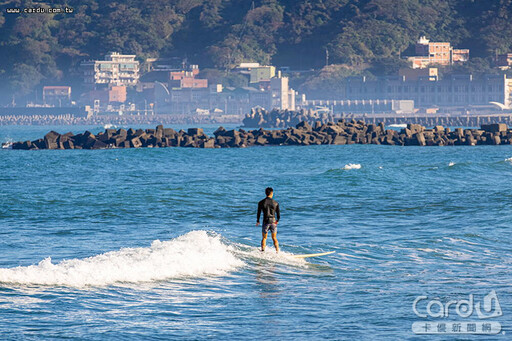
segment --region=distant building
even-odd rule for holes
[[[122,55],[116,52],[111,52],[105,56],[105,60],[97,60],[85,61],[81,63],[81,68],[83,72],[84,82],[92,86],[100,84],[117,86],[118,85],[132,86],[137,84],[139,79],[139,62],[135,60],[136,55]]]
[[[506,53],[504,54],[500,54],[496,56],[496,60],[495,62],[497,67],[498,67],[505,70],[510,68],[512,65],[512,53]]]
[[[143,75],[140,79],[140,81],[137,86],[137,91],[141,91],[145,87],[156,82],[166,83],[169,88],[208,88],[208,80],[196,78],[199,73],[199,69],[198,65],[187,65],[184,63],[178,68],[173,68],[172,66],[164,65],[165,66],[158,65],[151,71]]]
[[[452,61],[451,59],[452,64],[457,63],[464,63],[468,61],[469,59],[469,49],[452,49]]]
[[[154,88],[154,97],[156,111],[160,113],[176,113],[184,114],[197,112],[197,108],[202,112],[211,112],[229,114],[244,114],[250,112],[251,108],[259,107],[264,108],[269,110],[274,108],[295,110],[295,91],[288,86],[288,78],[274,77],[268,81],[268,88],[262,87],[243,87],[239,88],[229,87],[224,88],[219,84],[211,85],[208,87],[169,87],[172,81],[167,84],[160,82],[156,82]]]
[[[204,112],[212,112],[232,114],[243,114],[249,111],[252,107],[259,106],[268,106],[268,94],[263,93],[254,88],[249,87],[237,88],[228,87],[224,88],[220,85],[215,85],[205,89],[196,88],[170,89],[168,97],[160,98],[156,95],[157,108],[157,112],[190,114],[195,113],[198,109]],[[162,106],[161,102],[166,102],[166,107]]]
[[[125,103],[127,99],[127,91],[126,86],[112,86],[112,85],[106,88],[96,89],[83,93],[81,97],[81,103],[88,105],[92,105],[95,103],[100,107],[104,107],[110,104],[118,104]]]
[[[201,79],[195,78],[199,73],[199,69],[197,65],[191,65],[188,72],[184,70],[176,71],[172,71],[168,74],[170,75],[169,86],[171,88],[208,88],[208,79]]]
[[[361,113],[366,114],[373,113],[371,114],[386,113],[407,114],[414,113],[415,109],[413,100],[380,100],[306,100],[303,106],[318,111],[324,110],[327,112],[332,112],[336,114],[346,114]]]
[[[236,68],[239,69],[245,69],[250,70],[252,68],[260,67],[260,64],[256,62],[243,62]]]
[[[126,102],[127,98],[127,90],[126,86],[110,86],[108,90],[108,102],[111,103],[113,102],[118,103],[122,103]]]
[[[250,83],[258,83],[264,81],[268,81],[275,77],[276,71],[274,66],[262,66],[260,67],[253,68],[251,69],[250,78]]]
[[[65,106],[69,106],[71,103],[71,86],[43,86],[43,103],[46,105],[50,105],[60,107]]]
[[[268,81],[276,75],[276,68],[273,66],[263,66],[258,63],[241,63],[234,71],[243,74],[248,75],[249,79],[249,83],[253,84]]]
[[[152,72],[143,76],[142,81],[138,84],[137,89],[141,99],[148,103],[155,103],[155,111],[161,113],[191,114],[199,112],[203,113],[246,114],[253,108],[258,107],[269,109],[275,108],[295,110],[295,91],[288,86],[288,78],[276,77],[275,66],[262,66],[257,63],[242,63],[235,71],[248,77],[251,86],[237,88],[231,87],[224,87],[220,84],[208,84],[208,79],[198,79],[199,69],[197,65],[188,65],[184,62],[180,69],[173,69],[169,66],[154,68]]]
[[[457,107],[487,105],[494,103],[504,108],[510,108],[511,104],[512,79],[508,79],[505,75],[488,75],[475,80],[472,75],[453,75],[441,79],[428,76],[408,79],[404,76],[396,76],[382,77],[375,80],[368,80],[364,77],[353,77],[347,78],[344,84],[344,92],[339,95],[339,100],[413,100],[417,108],[437,106],[442,107]]]
[[[425,67],[430,64],[449,65],[451,62],[450,53],[451,55],[451,47],[450,43],[446,42],[431,42],[425,37],[421,37],[418,41],[415,47],[416,57],[412,60],[420,63],[415,64],[420,68]],[[413,66],[414,69],[414,62]]]
[[[436,68],[428,68],[416,69],[406,68],[403,68],[399,69],[399,76],[401,77],[405,77],[405,79],[410,81],[413,80],[417,80],[421,77],[422,78],[427,78],[430,80],[437,80],[438,76],[438,69]]]
[[[266,109],[273,109],[275,108],[283,110],[295,110],[295,91],[289,88],[289,81],[288,77],[281,77],[280,71],[278,77],[275,77],[270,80],[270,93],[271,99],[270,108]]]
[[[412,68],[425,68],[431,65],[451,65],[454,63],[463,63],[469,60],[469,49],[453,49],[449,42],[431,42],[423,35],[416,44],[415,49],[415,56],[409,57],[408,59],[412,64]]]

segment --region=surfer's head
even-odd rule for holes
[[[268,197],[272,197],[273,195],[273,188],[269,187],[268,186],[265,190],[265,192],[267,196]]]

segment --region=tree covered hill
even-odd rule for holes
[[[378,74],[409,50],[419,36],[424,35],[435,41],[450,41],[455,47],[471,48],[471,58],[480,58],[478,64],[486,67],[494,54],[512,51],[512,0],[261,0],[257,1],[237,0],[125,0],[111,1],[89,0],[56,0],[49,2],[16,0],[1,2],[0,31],[0,73],[3,96],[27,94],[39,84],[76,83],[79,76],[75,70],[81,60],[101,57],[108,51],[137,54],[142,63],[147,57],[184,57],[202,67],[228,70],[241,61],[250,61],[302,69],[319,68],[325,66],[327,50],[331,64],[342,64],[349,68],[373,70]],[[11,14],[6,12],[8,8],[30,8],[41,7],[64,8],[73,8],[73,13],[49,14]]]

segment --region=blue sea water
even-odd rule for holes
[[[412,322],[424,321],[413,312],[412,303],[420,294],[445,302],[473,297],[480,300],[494,289],[504,314],[492,320],[502,324],[502,332],[494,336],[463,336],[459,338],[508,340],[511,326],[512,236],[512,146],[406,147],[351,145],[347,146],[292,146],[210,150],[181,148],[150,149],[26,151],[0,149],[0,339],[168,340],[193,339],[366,340],[449,339],[453,337],[416,336],[411,330]],[[283,214],[277,233],[283,253],[275,254],[270,239],[266,253],[258,252],[261,229],[255,226],[256,206],[267,186],[273,186]],[[0,142],[40,138],[51,129],[63,132],[101,131],[104,127],[22,127],[0,126]],[[312,253],[336,250],[336,254],[305,260],[293,259],[290,254]],[[449,320],[462,320],[451,310]],[[204,127],[210,135],[216,127]]]

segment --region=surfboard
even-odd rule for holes
[[[327,255],[335,253],[335,251],[332,251],[328,252],[312,254],[301,254],[293,255],[290,257],[299,258],[304,258],[315,257]]]

